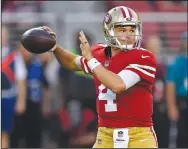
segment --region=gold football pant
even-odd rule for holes
[[[94,144],[93,148],[158,148],[158,145],[155,133],[153,129],[153,127],[140,127],[122,128],[113,128],[99,127],[98,130],[98,132],[95,144]]]

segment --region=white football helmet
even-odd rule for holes
[[[122,50],[129,50],[137,48],[140,48],[142,37],[142,24],[139,20],[139,18],[135,11],[134,11],[130,8],[123,6],[119,6],[114,8],[113,8],[105,15],[103,23],[103,28],[105,39],[107,43],[108,46],[121,49]],[[135,36],[135,43],[130,45],[131,44],[121,44],[117,37],[114,33],[114,27],[118,25],[128,25],[135,26],[136,28],[136,34],[134,35],[126,35],[129,36]]]

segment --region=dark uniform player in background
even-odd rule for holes
[[[166,67],[163,61],[163,58],[159,56],[161,49],[161,42],[159,37],[155,36],[150,36],[147,41],[146,46],[146,48],[150,50],[159,60],[156,68],[156,72],[155,83],[153,87],[153,117],[154,129],[155,129],[158,141],[158,144],[159,148],[168,148],[169,142],[169,130],[170,128],[168,116],[166,97],[165,83],[166,83],[165,79]]]
[[[8,36],[8,28],[6,28],[3,24],[2,29],[2,60],[1,79],[1,83],[2,91],[1,95],[2,121],[2,148],[8,148],[9,146],[9,135],[12,129],[13,123],[12,123],[14,112],[15,110],[18,115],[22,115],[24,113],[25,109],[26,89],[26,77],[27,73],[23,59],[21,55],[18,51],[13,50],[12,51],[10,45],[9,47]]]
[[[81,102],[81,104],[85,107],[90,108],[95,111],[96,109],[95,101],[96,97],[96,95],[94,83],[92,76],[88,74],[86,74],[82,71],[77,71],[75,72],[69,71],[66,69],[62,67],[60,67],[59,76],[60,74],[60,81],[61,87],[63,91],[63,95],[65,100],[77,100],[77,102]],[[80,43],[78,38],[79,36],[77,31],[74,35],[74,38],[76,35],[75,42],[75,49],[70,51],[72,52],[72,53],[76,55],[80,55],[81,53],[80,47]],[[90,36],[90,38],[86,35],[88,37],[88,41],[92,43],[93,41],[93,40]]]
[[[182,54],[177,55],[172,65],[170,66],[169,67],[167,75],[167,91],[168,109],[168,115],[171,121],[177,121],[177,134],[176,147],[180,148],[180,147],[184,148],[188,148],[188,59],[187,36],[187,32],[185,32],[182,37]]]
[[[28,148],[39,148],[41,147],[43,122],[43,116],[45,116],[50,108],[50,104],[49,101],[50,101],[48,93],[48,83],[45,76],[44,71],[44,67],[40,57],[39,56],[35,56],[29,53],[21,46],[20,49],[22,53],[24,56],[27,68],[28,73],[27,78],[27,109],[24,115],[20,116],[16,115],[15,118],[15,125],[11,138],[11,147],[14,148],[20,147],[19,146],[20,139],[24,137],[26,143],[25,147]]]

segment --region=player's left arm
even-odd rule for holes
[[[148,83],[151,84],[153,84],[155,79],[156,70],[156,66],[157,64],[155,58],[151,55],[145,58],[142,58],[142,56],[140,56],[139,60],[133,64],[129,64],[127,67],[117,74],[114,73],[106,69],[102,66],[100,65],[94,68],[93,71],[94,73],[97,77],[102,83],[104,85],[115,93],[120,93],[133,86],[139,82],[139,81],[143,80]]]
[[[98,79],[99,79],[102,84],[111,90],[115,93],[120,93],[124,91],[135,84],[140,81],[140,77],[136,74],[134,72],[128,71],[121,72],[121,74],[125,77],[123,77],[118,74],[116,74],[108,70],[101,65],[99,65],[93,69],[93,72]]]
[[[19,114],[23,114],[25,112],[26,104],[26,92],[27,84],[26,79],[27,75],[27,71],[23,58],[19,52],[16,52],[15,61],[15,71],[16,81],[17,91],[18,89],[17,99],[15,107],[15,109],[18,115]]]
[[[178,73],[177,68],[178,68],[176,60],[175,61],[172,65],[168,66],[166,79],[166,95],[167,101],[168,111],[168,115],[171,121],[172,120],[177,120],[179,116],[178,108],[176,104],[176,81],[177,71]]]

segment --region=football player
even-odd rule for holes
[[[181,148],[188,148],[188,98],[188,71],[187,67],[188,63],[188,50],[187,41],[188,37],[187,32],[185,32],[182,37],[181,41],[182,47],[182,53],[178,54],[175,58],[172,64],[169,65],[168,68],[166,76],[167,80],[167,95],[168,115],[170,120],[178,122],[177,123],[177,132],[176,143],[176,147]]]
[[[1,104],[2,112],[1,116],[2,116],[1,139],[2,144],[1,145],[2,148],[8,148],[9,146],[10,135],[13,127],[13,118],[15,113],[21,116],[25,112],[26,106],[26,84],[27,86],[26,80],[27,72],[25,64],[22,55],[18,51],[13,49],[10,47],[9,36],[10,36],[9,31],[6,25],[3,24],[2,27],[2,60],[1,67],[2,65],[1,74],[2,78],[1,79]]]
[[[100,43],[96,44],[91,47],[90,46],[83,32],[81,30],[79,40],[80,38],[82,52],[82,56],[77,56],[68,52],[57,44],[57,45],[49,51],[53,52],[60,64],[66,68],[73,71],[83,71],[92,74],[94,79],[96,90],[98,96],[96,102],[97,102],[98,122],[98,132],[96,141],[93,147],[96,148],[156,148],[158,147],[155,133],[153,129],[152,116],[152,92],[151,92],[156,72],[156,60],[152,53],[147,50],[140,47],[142,36],[142,25],[136,12],[130,8],[121,6],[112,8],[105,16],[103,23],[104,34],[107,44]],[[55,33],[48,27],[44,26],[43,29],[45,29],[50,33],[55,36]]]

